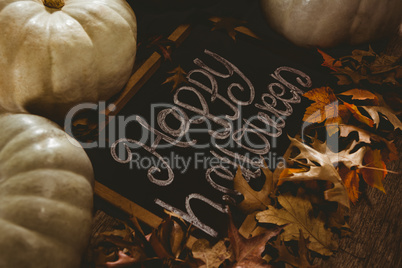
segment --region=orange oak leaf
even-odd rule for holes
[[[372,104],[377,105],[379,104],[379,100],[377,96],[369,91],[368,90],[356,89],[352,89],[345,92],[339,94],[339,95],[352,96],[352,100],[369,100]]]
[[[385,193],[385,190],[383,186],[382,181],[385,177],[387,173],[386,166],[382,158],[381,151],[377,149],[377,150],[368,149],[364,156],[364,167],[361,168],[361,172],[362,176],[366,183],[373,187],[377,188]]]
[[[360,170],[361,169],[350,169],[345,166],[342,165],[339,169],[338,171],[347,189],[349,198],[351,202],[355,204],[358,200],[360,193],[359,188],[360,176],[359,178]]]
[[[336,68],[342,67],[342,65],[341,61],[335,59],[321,50],[319,49],[316,50],[323,56],[324,61],[321,65],[329,68],[333,70],[333,71],[337,71],[338,69]]]
[[[322,87],[320,88],[316,88],[305,93],[303,96],[313,101],[314,101],[306,110],[305,114],[303,118],[303,121],[311,123],[320,123],[329,118],[334,118],[338,117],[338,101],[331,88],[329,87]]]
[[[173,75],[167,78],[162,84],[170,83],[172,82],[174,83],[171,91],[174,91],[179,85],[183,83],[187,83],[188,81],[186,77],[187,73],[182,69],[180,65],[168,73],[173,74]]]
[[[365,116],[361,113],[356,105],[352,104],[351,104],[344,102],[344,104],[349,110],[356,119],[361,122],[371,127],[375,126],[374,125],[374,121],[371,119]]]

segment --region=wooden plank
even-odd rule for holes
[[[161,218],[135,203],[100,183],[95,180],[95,185],[94,190],[95,194],[104,200],[127,214],[136,218],[140,221],[155,229],[159,226],[163,219]],[[197,240],[197,238],[190,236],[187,241],[186,246],[190,249]]]
[[[140,206],[100,183],[95,180],[95,194],[104,200],[113,205],[119,209],[132,216],[135,216],[139,220],[153,228],[157,228],[162,221],[163,220],[159,217]]]

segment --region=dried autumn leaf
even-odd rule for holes
[[[173,74],[173,75],[167,78],[162,84],[170,83],[173,82],[172,90],[170,91],[174,91],[179,85],[183,83],[187,83],[188,81],[186,75],[188,74],[179,66],[167,73]]]
[[[153,36],[146,38],[144,43],[140,43],[139,42],[138,47],[144,48],[142,47],[145,46],[144,49],[146,49],[152,51],[152,52],[156,50],[157,51],[163,56],[165,60],[171,60],[171,54],[172,50],[171,48],[175,46],[175,44],[172,40],[168,39],[161,35],[157,36]]]
[[[104,266],[106,262],[110,262],[114,261],[118,257],[116,252],[113,249],[112,251],[104,247],[99,246],[101,247],[93,248],[90,253],[90,258],[97,268],[99,266]]]
[[[330,68],[335,76],[339,79],[338,83],[339,85],[358,84],[364,79],[373,84],[377,84],[390,83],[394,85],[399,85],[399,82],[396,80],[402,68],[399,64],[399,59],[400,58],[384,54],[379,55],[373,51],[371,46],[368,51],[358,50],[354,50],[351,55],[342,57],[338,59],[334,59],[326,53],[319,51],[323,57],[324,61],[322,65]]]
[[[347,188],[350,201],[355,204],[358,200],[360,194],[359,187],[359,182],[360,180],[359,175],[360,171],[355,169],[349,169],[345,166],[341,166],[339,170],[339,173],[344,182],[346,188]]]
[[[338,60],[335,59],[318,48],[317,50],[322,56],[324,60],[323,64],[321,65],[329,68],[333,70],[333,71],[337,71],[337,68],[342,67],[342,63]]]
[[[384,118],[390,122],[394,127],[394,129],[398,129],[402,130],[402,124],[401,122],[395,114],[389,109],[385,107],[379,106],[364,106],[361,108],[364,108],[371,117],[378,128],[378,127],[380,123],[380,114],[384,115],[385,117]]]
[[[229,36],[235,41],[236,39],[236,32],[235,28],[242,25],[246,24],[246,21],[245,21],[230,17],[226,17],[224,18],[220,18],[218,22],[216,22],[214,26],[211,30],[212,31],[218,30],[222,30],[226,31]]]
[[[354,140],[350,143],[342,150],[338,152],[334,152],[329,149],[326,142],[322,142],[315,138],[314,138],[311,144],[312,148],[317,151],[326,156],[329,162],[333,164],[334,166],[341,162],[344,165],[349,168],[357,167],[361,167],[363,162],[363,158],[367,148],[364,146],[357,149],[357,148],[360,143]]]
[[[385,144],[386,148],[382,150],[383,158],[384,161],[388,161],[397,160],[398,158],[396,146],[390,141],[380,136],[360,128],[352,125],[339,125],[340,132],[339,136],[342,137],[348,137],[351,133],[355,132],[358,134],[359,142],[370,144],[373,142],[381,143]]]
[[[105,266],[108,268],[115,268],[130,267],[139,261],[139,259],[130,256],[126,254],[122,251],[119,251],[118,254],[118,260],[113,262],[106,262]]]
[[[235,256],[236,262],[233,267],[238,268],[244,268],[248,267],[259,268],[266,268],[270,267],[261,256],[265,249],[266,244],[269,239],[278,235],[284,227],[278,227],[267,230],[263,233],[257,236],[247,239],[243,237],[235,226],[231,218],[230,217],[229,225],[228,234],[231,244]]]
[[[352,104],[351,104],[344,102],[344,104],[349,110],[356,119],[361,122],[371,127],[375,126],[374,125],[374,121],[371,119],[365,116],[361,113],[356,105]]]
[[[379,104],[379,100],[377,96],[369,91],[368,90],[356,89],[353,89],[349,90],[339,94],[339,95],[352,96],[352,100],[364,100],[364,101],[368,100],[372,102],[372,104],[378,105]]]
[[[142,241],[138,239],[134,230],[130,228],[127,224],[124,224],[125,228],[124,230],[117,229],[112,231],[106,232],[101,233],[100,236],[102,240],[110,243],[120,249],[125,249],[129,252],[131,257],[136,259],[137,261],[145,259],[146,255],[144,250],[142,247]]]
[[[337,250],[338,244],[330,230],[325,228],[324,223],[320,218],[316,218],[312,216],[313,207],[307,197],[302,193],[302,189],[300,188],[296,197],[290,193],[286,193],[278,196],[278,200],[283,208],[279,209],[269,205],[269,209],[258,213],[256,217],[257,221],[261,223],[270,223],[278,225],[288,224],[284,228],[284,232],[282,235],[285,241],[296,240],[300,239],[300,229],[302,232],[304,237],[309,237],[310,243],[306,246],[311,250],[326,256],[332,255],[333,251]]]
[[[257,210],[265,210],[271,202],[269,195],[272,193],[274,188],[273,183],[273,173],[266,167],[262,168],[263,172],[266,177],[265,183],[260,191],[256,191],[249,186],[248,182],[244,179],[241,170],[239,166],[233,181],[234,185],[234,189],[243,195],[244,199],[238,206],[239,209],[246,214],[250,214]]]
[[[364,57],[370,57],[375,58],[376,54],[373,50],[371,46],[369,44],[369,49],[368,51],[362,50],[357,49],[352,51],[352,55],[351,57],[355,60],[360,63],[362,62]]]
[[[333,164],[335,161],[339,161],[338,156],[340,155],[331,152],[327,147],[325,143],[319,144],[317,140],[313,143],[314,147],[311,147],[294,138],[289,137],[291,143],[284,155],[284,158],[297,162],[308,169],[308,171],[296,173],[289,177],[283,178],[280,180],[287,181],[299,181],[320,180],[324,180],[332,183],[334,187],[324,192],[325,199],[331,201],[337,202],[349,208],[349,202],[346,189]],[[296,156],[292,156],[293,151],[295,150],[299,152]]]
[[[232,254],[231,250],[225,245],[225,240],[220,240],[212,248],[208,240],[204,239],[199,239],[192,245],[192,253],[194,258],[202,260],[205,264],[198,267],[201,268],[217,268],[227,259],[231,258]]]
[[[330,118],[328,118],[325,122],[326,129],[328,134],[330,137],[339,131],[339,126],[348,122],[351,115],[351,113],[348,108],[344,105],[339,103],[338,108],[338,117]]]
[[[364,166],[361,170],[362,176],[366,183],[375,188],[379,189],[385,193],[385,190],[383,186],[382,181],[385,177],[387,173],[386,166],[382,158],[380,150],[376,150],[368,149],[364,157]]]
[[[157,229],[154,229],[149,239],[150,243],[158,257],[162,259],[173,258],[173,259],[178,258],[183,249],[188,238],[189,232],[188,228],[182,224],[181,219],[177,219],[173,217],[168,217],[159,225]]]
[[[133,238],[135,235],[135,231],[126,224],[124,222],[124,229],[115,229],[111,231],[106,231],[101,233],[100,236],[105,237],[116,237],[120,238],[125,241],[129,242],[133,242]]]
[[[299,234],[298,247],[298,256],[296,256],[289,251],[289,250],[282,240],[278,238],[274,243],[274,247],[278,250],[278,258],[274,262],[279,262],[281,261],[289,264],[294,267],[303,268],[319,268],[315,265],[311,265],[311,258],[307,246],[309,243],[309,239],[304,238],[301,229]]]
[[[333,228],[338,229],[336,230],[340,232],[341,237],[343,237],[350,236],[351,232],[350,226],[347,222],[346,217],[348,216],[349,210],[349,209],[343,206],[339,205],[338,206],[336,210],[337,211],[325,211],[325,213],[321,213],[321,216],[325,216],[323,219],[325,220],[326,224],[329,228]]]
[[[293,174],[297,173],[304,172],[308,171],[308,168],[285,168],[281,173],[279,177],[278,187],[279,186],[280,186],[284,181],[280,179],[287,178],[293,176]]]
[[[303,118],[303,121],[311,123],[320,123],[329,118],[334,118],[338,117],[338,101],[331,88],[327,87],[317,88],[306,92],[303,96],[313,101],[314,101],[306,110],[305,114]]]

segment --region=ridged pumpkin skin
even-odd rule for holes
[[[20,114],[1,114],[0,120],[0,268],[7,268],[40,268],[44,267],[71,268],[79,267],[81,259],[87,245],[91,228],[93,199],[93,172],[91,163],[85,152],[76,141],[71,138],[67,138],[67,134],[52,122],[39,116]]]
[[[261,0],[261,7],[266,19],[272,28],[294,43],[300,46],[332,47],[342,43],[357,44],[367,42],[390,35],[391,33],[395,32],[402,20],[402,0]]]
[[[41,0],[0,0],[0,107],[7,111],[14,112],[27,112],[41,115],[54,119],[61,119],[71,107],[79,103],[90,101],[106,100],[121,90],[131,74],[136,52],[136,45],[137,25],[134,13],[125,0],[65,0],[64,6],[60,9],[46,7]]]

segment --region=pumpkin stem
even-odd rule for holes
[[[43,3],[46,7],[58,9],[61,9],[65,4],[64,0],[43,0]]]

